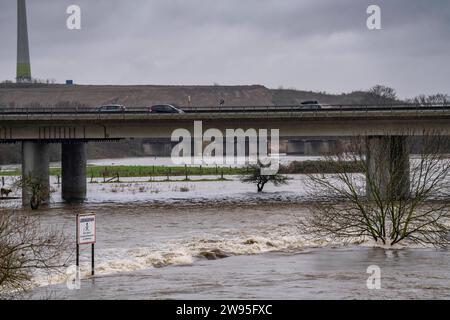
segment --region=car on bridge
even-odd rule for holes
[[[149,110],[147,110],[151,113],[158,114],[182,114],[186,113],[182,110],[178,108],[173,105],[165,104],[160,104],[162,105],[157,105],[149,107]]]
[[[302,102],[300,106],[302,110],[317,110],[322,109],[322,106],[318,101],[314,100],[309,100],[311,101],[306,101]]]
[[[117,112],[123,112],[127,110],[127,108],[123,105],[103,105],[96,110],[99,112],[112,112],[110,113]]]

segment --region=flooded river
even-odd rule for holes
[[[80,211],[97,212],[98,233],[96,278],[83,280],[81,290],[68,290],[65,284],[41,287],[33,291],[31,298],[86,299],[252,299],[356,299],[387,298],[391,299],[450,298],[450,252],[443,250],[406,248],[393,250],[372,247],[368,245],[344,245],[308,242],[297,230],[296,223],[307,210],[303,204],[277,204],[251,205],[243,204],[212,205],[184,204],[168,205],[142,204],[138,206],[129,204],[88,205],[76,209]],[[62,206],[44,214],[49,223],[57,223],[66,227],[67,232],[73,234],[73,213],[69,208]],[[371,265],[380,266],[382,274],[382,290],[367,290],[367,268]],[[82,251],[82,268],[85,275],[89,272],[89,247]],[[204,257],[205,252],[220,252],[226,254],[228,258],[209,260]],[[57,277],[52,281],[63,281]],[[43,284],[46,279],[39,279]]]
[[[96,275],[90,278],[90,247],[83,247],[81,253],[82,281],[81,290],[69,290],[65,283],[66,279],[65,270],[49,275],[35,274],[36,287],[27,298],[36,299],[273,299],[426,299],[450,299],[450,251],[408,247],[392,249],[375,247],[369,243],[342,244],[323,241],[312,241],[298,230],[298,222],[309,211],[306,178],[292,175],[289,185],[279,187],[267,186],[264,193],[256,194],[255,186],[241,183],[235,176],[224,182],[148,181],[144,179],[132,178],[122,183],[88,183],[88,201],[82,205],[66,205],[61,202],[59,186],[52,177],[53,194],[50,207],[29,214],[41,216],[43,225],[62,228],[70,241],[74,242],[71,262],[75,264],[75,213],[97,213]],[[367,286],[367,268],[374,265],[381,269],[381,290],[369,290]],[[21,210],[19,201],[0,204],[10,209]]]

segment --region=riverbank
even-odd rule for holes
[[[155,165],[117,165],[107,166],[89,165],[87,168],[87,178],[92,178],[137,177],[168,177],[172,176],[176,177],[183,176],[189,179],[189,176],[207,176],[244,175],[250,172],[249,167],[217,166],[177,166]],[[289,174],[334,173],[345,168],[346,172],[362,172],[362,168],[359,167],[357,163],[348,162],[337,162],[322,160],[308,160],[304,161],[294,161],[280,167],[279,173],[284,174]],[[19,167],[10,168],[0,171],[0,176],[21,176],[21,171]],[[52,167],[50,170],[50,175],[55,176],[61,176],[61,167]]]

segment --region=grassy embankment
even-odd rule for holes
[[[103,178],[104,182],[112,181],[116,182],[117,178],[146,177],[152,178],[153,177],[183,177],[187,180],[191,180],[191,176],[217,176],[216,179],[199,179],[193,181],[203,181],[225,180],[224,176],[237,175],[241,175],[248,172],[248,168],[214,167],[194,167],[172,166],[89,166],[87,169],[87,177],[93,179]],[[358,164],[326,161],[304,161],[302,162],[293,162],[286,166],[280,166],[280,173],[285,174],[334,173],[340,171],[343,167],[348,172],[361,172],[360,168],[358,168]],[[18,169],[7,171],[0,171],[0,176],[20,176],[22,172]],[[61,168],[51,168],[49,173],[53,176],[61,176]]]
[[[104,182],[117,182],[117,180],[121,178],[144,177],[149,177],[149,179],[156,177],[167,177],[168,179],[172,177],[183,177],[187,180],[198,181],[203,181],[225,180],[224,176],[244,174],[247,169],[243,168],[217,167],[194,167],[172,166],[87,166],[87,178],[91,178],[93,183],[95,179],[102,178]],[[15,170],[10,170],[0,171],[0,176],[21,176],[21,169],[17,169]],[[50,168],[50,176],[61,176],[61,168]],[[217,176],[217,179],[191,179],[192,176]]]

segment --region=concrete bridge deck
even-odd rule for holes
[[[434,131],[450,135],[450,105],[429,106],[407,105],[392,105],[390,106],[332,106],[315,110],[306,110],[296,106],[266,107],[186,108],[186,114],[153,114],[148,112],[147,108],[132,108],[119,112],[101,112],[96,109],[66,109],[62,108],[20,109],[0,109],[0,142],[35,140],[45,141],[50,140],[60,141],[65,140],[101,140],[131,138],[169,138],[174,130],[179,128],[192,129],[194,121],[202,121],[204,130],[215,128],[221,130],[242,128],[269,129],[279,129],[281,137],[377,135],[398,135],[413,134],[420,135],[425,131]]]

